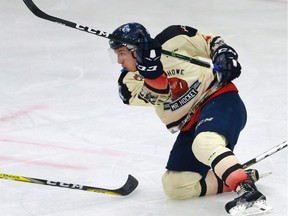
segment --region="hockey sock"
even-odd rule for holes
[[[222,180],[231,190],[235,191],[239,183],[245,180],[246,180],[250,179],[242,167],[243,166],[239,164],[238,160],[235,155],[230,150],[219,155],[213,160],[212,165],[211,165],[213,169],[217,176],[219,176]]]
[[[222,178],[226,185],[227,185],[234,191],[236,191],[236,187],[240,184],[240,182],[247,180],[249,180],[249,178],[244,170],[240,164],[236,164],[228,169],[222,176]]]

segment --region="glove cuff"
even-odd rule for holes
[[[148,67],[137,64],[136,67],[140,74],[141,75],[145,78],[150,79],[155,79],[159,77],[163,74],[163,66],[161,62],[160,61],[157,65]]]

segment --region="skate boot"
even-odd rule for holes
[[[237,215],[257,215],[265,213],[272,210],[272,208],[266,204],[266,197],[260,192],[259,192],[254,184],[252,180],[247,180],[242,182],[238,185],[238,186],[236,190],[238,197],[231,201],[226,204],[225,207],[226,211],[230,214],[234,216]]]

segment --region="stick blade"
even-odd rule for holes
[[[136,178],[129,174],[128,177],[128,178],[125,184],[120,188],[115,190],[114,192],[118,193],[119,195],[124,196],[128,195],[134,191],[137,187],[139,182],[138,181]]]
[[[32,0],[23,0],[23,1],[31,12],[35,15],[42,18],[43,17],[47,16],[47,14],[46,14],[37,7]]]

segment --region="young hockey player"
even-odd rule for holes
[[[231,82],[241,74],[241,67],[238,61],[238,54],[231,46],[227,45],[220,36],[206,35],[191,27],[178,25],[170,26],[164,30],[153,39],[150,36],[145,27],[138,23],[127,23],[116,29],[112,34],[117,37],[135,41],[139,43],[138,47],[114,40],[110,40],[109,44],[117,56],[117,61],[123,68],[118,81],[120,97],[126,105],[154,106],[157,115],[172,133],[179,132],[167,162],[167,170],[164,174],[162,180],[164,190],[167,196],[173,199],[185,199],[231,191],[236,191],[239,196],[225,205],[226,211],[232,215],[238,214],[253,206],[258,207],[260,211],[267,211],[271,208],[266,203],[266,197],[258,191],[252,179],[242,167],[233,150],[237,142],[240,132],[246,124],[246,110],[235,85]],[[171,56],[161,55],[162,48],[175,53],[196,58],[202,57],[211,59],[217,70],[199,66]]]

